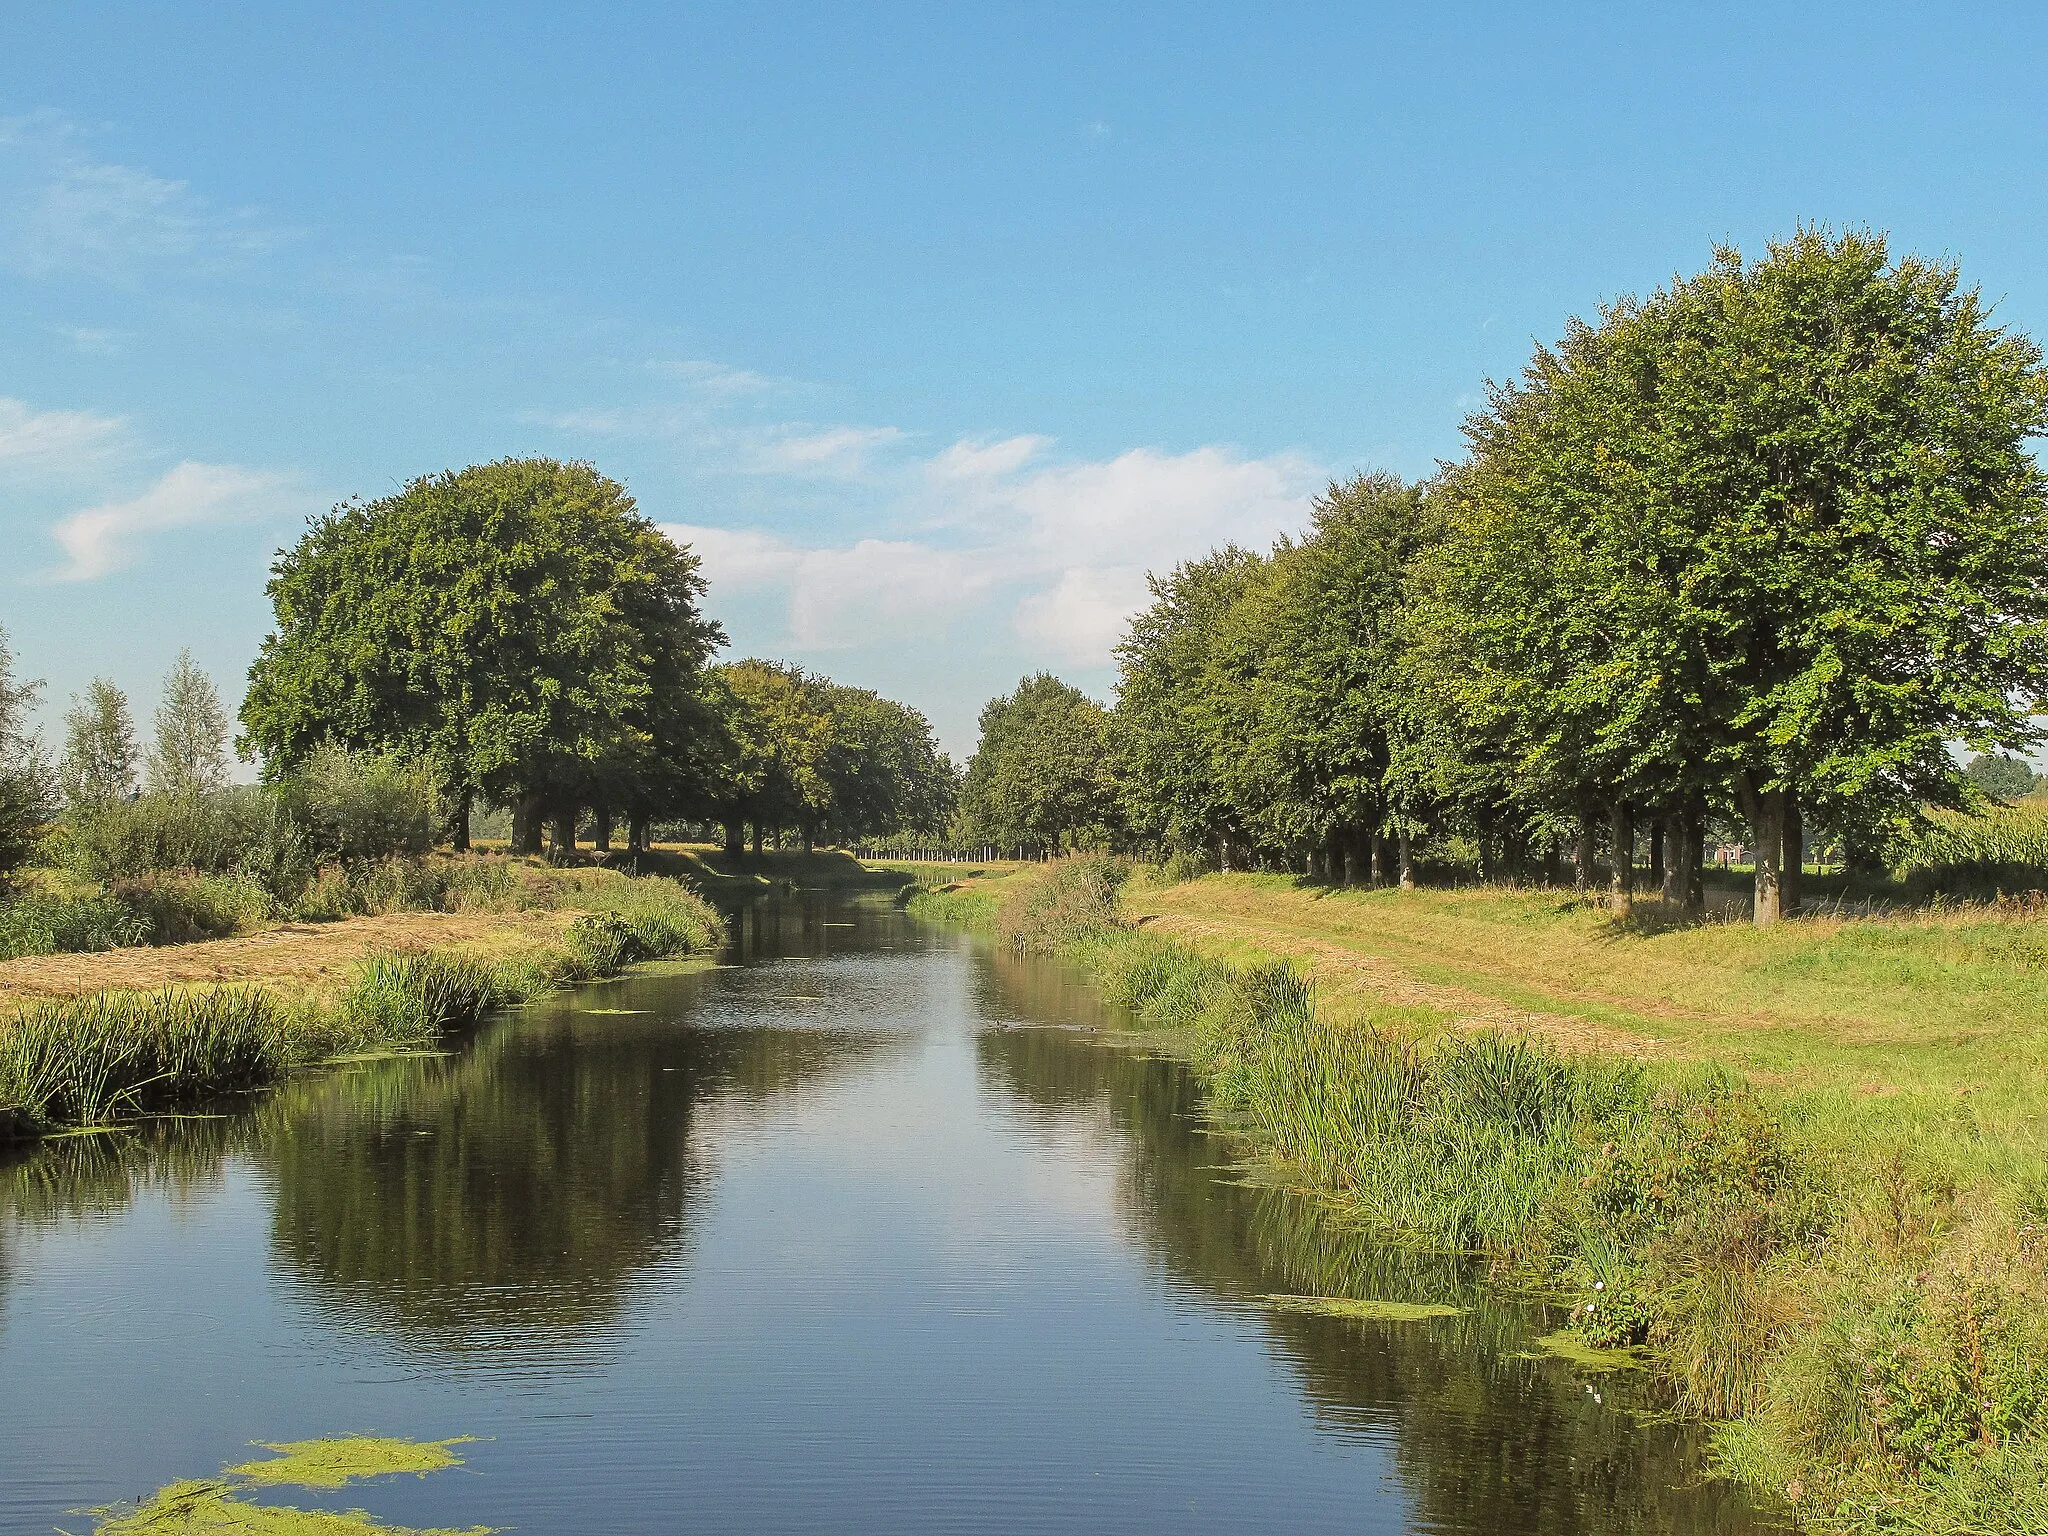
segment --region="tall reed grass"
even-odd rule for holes
[[[222,988],[200,993],[100,994],[28,1004],[0,1031],[0,1099],[21,1106],[45,1125],[97,1125],[272,1082],[289,1061],[284,1013],[272,996],[254,989]]]

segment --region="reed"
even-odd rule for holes
[[[254,989],[223,988],[197,993],[106,993],[26,1004],[0,1030],[0,1098],[21,1105],[43,1125],[96,1125],[256,1087],[273,1080],[291,1060],[284,1013],[270,995]]]

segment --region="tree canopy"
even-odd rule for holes
[[[955,840],[1051,852],[1105,841],[1115,820],[1115,789],[1108,770],[1106,711],[1083,693],[1046,672],[1024,678],[1013,692],[990,701],[981,711],[979,743],[964,772]]]

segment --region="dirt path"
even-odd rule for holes
[[[503,945],[508,941],[554,941],[576,914],[562,910],[503,914],[409,913],[314,924],[287,924],[231,939],[172,946],[133,948],[90,954],[56,954],[0,962],[0,999],[74,995],[101,990],[139,990],[203,983],[280,982],[315,986],[379,949],[475,944]]]
[[[1250,942],[1268,951],[1307,961],[1310,975],[1326,993],[1356,992],[1385,1005],[1430,1007],[1447,1015],[1453,1027],[1470,1030],[1499,1030],[1538,1037],[1567,1052],[1612,1054],[1643,1060],[1663,1053],[1658,1042],[1637,1034],[1581,1018],[1525,1010],[1466,989],[1420,981],[1394,963],[1329,940],[1318,939],[1242,919],[1165,914],[1142,918],[1139,925],[1153,931],[1198,941],[1206,937]]]

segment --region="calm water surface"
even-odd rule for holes
[[[1476,1294],[1454,1264],[1381,1253],[1290,1195],[1236,1183],[1179,1066],[1102,1044],[1100,1005],[1068,971],[1004,958],[865,901],[790,903],[745,915],[730,966],[590,987],[490,1025],[446,1057],[386,1061],[302,1080],[238,1115],[57,1143],[0,1171],[0,1531],[90,1530],[76,1513],[247,1458],[249,1444],[366,1431],[422,1438],[479,1435],[460,1471],[351,1488],[327,1500],[406,1526],[497,1526],[524,1532],[1749,1532],[1765,1528],[1727,1491],[1699,1483],[1696,1445],[1676,1430],[1642,1426],[1610,1390],[1528,1350],[1545,1319]],[[1464,1316],[1415,1325],[1367,1324],[1276,1310],[1263,1296],[1309,1292],[1460,1302]]]

